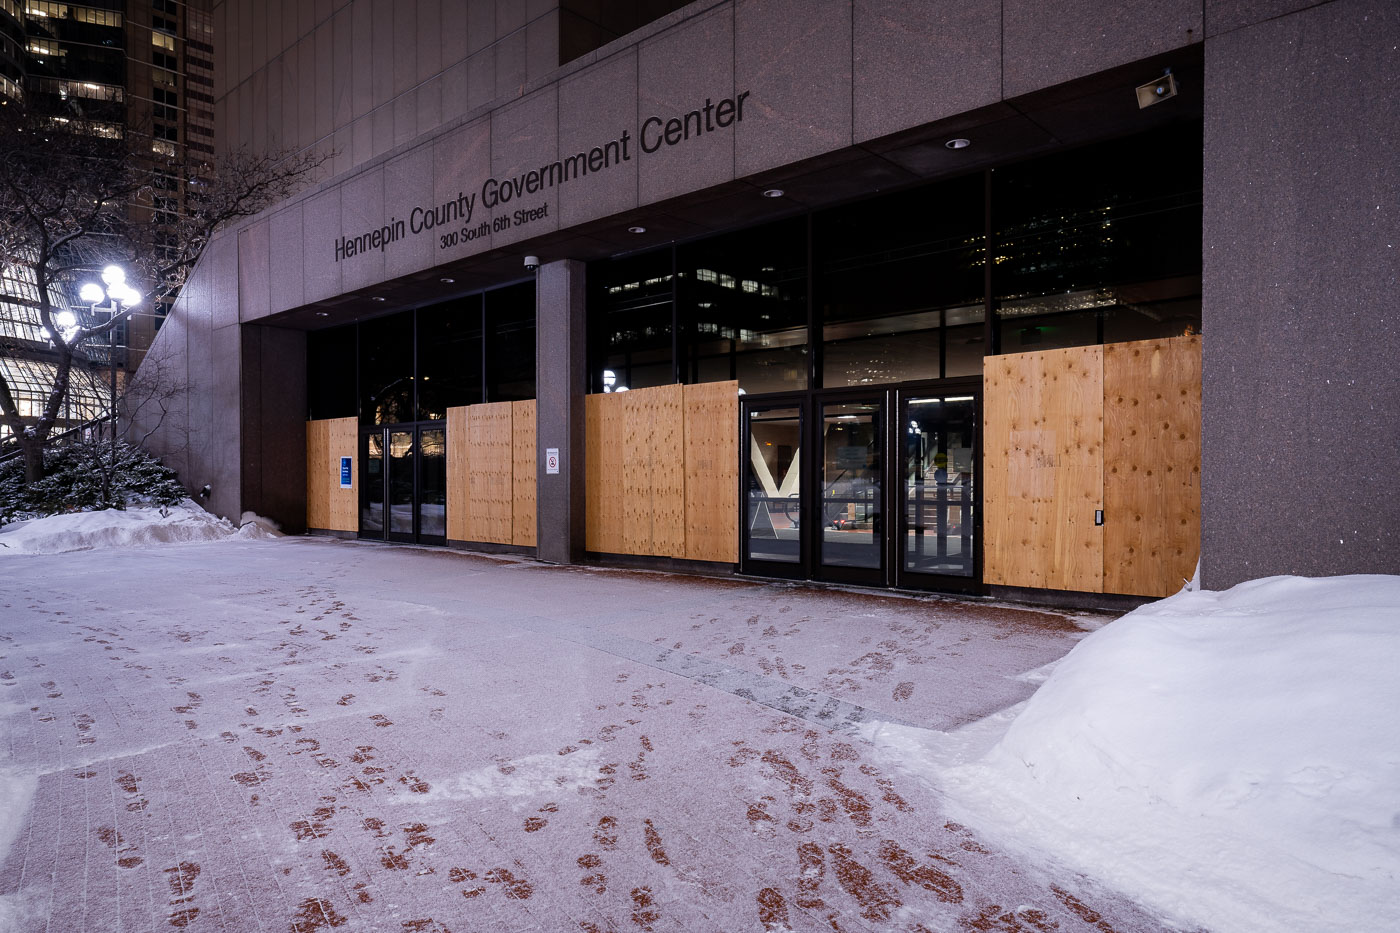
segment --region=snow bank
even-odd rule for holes
[[[66,513],[0,527],[0,554],[50,554],[113,547],[142,547],[173,543],[222,540],[237,535],[244,538],[266,538],[279,536],[274,522],[254,515],[237,529],[232,523],[206,512],[191,499],[185,499],[178,505],[164,508],[152,506],[134,507],[124,511],[112,510]]]
[[[909,734],[891,738],[904,754],[920,754],[965,820],[1008,845],[1036,848],[1185,922],[1219,931],[1346,931],[1400,928],[1400,576],[1354,576],[1325,579],[1277,577],[1245,583],[1225,592],[1186,592],[1144,607],[1086,638],[1063,660],[984,757],[966,764],[955,760],[969,745],[945,736],[913,746]]]

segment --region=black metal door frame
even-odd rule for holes
[[[762,576],[951,592],[982,593],[982,404],[981,379],[971,377],[918,381],[885,386],[830,389],[747,397],[741,399],[740,464],[740,573]],[[971,395],[975,400],[974,464],[973,493],[971,498],[973,575],[969,577],[905,570],[903,550],[910,524],[905,499],[907,463],[902,426],[908,421],[908,400],[935,395]],[[822,425],[823,405],[878,401],[881,467],[880,509],[881,515],[880,568],[822,566],[821,555],[826,517],[822,492],[824,441]],[[799,561],[791,562],[750,558],[750,506],[757,484],[752,474],[750,428],[752,412],[796,408],[801,422],[799,460]]]
[[[359,537],[401,543],[446,545],[446,535],[423,535],[421,528],[421,516],[423,485],[422,478],[421,435],[424,430],[446,430],[446,422],[441,420],[387,424],[361,429],[359,442],[360,474],[368,484],[368,438],[376,434],[380,437],[382,461],[379,479],[383,512],[381,529],[378,533],[361,531]],[[394,532],[392,518],[390,437],[396,433],[411,433],[411,495],[410,502],[412,530],[408,532]]]

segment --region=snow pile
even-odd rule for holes
[[[1183,921],[1220,931],[1400,929],[1400,576],[1352,576],[1324,579],[1277,577],[1253,581],[1223,592],[1186,592],[1140,609],[1088,637],[1063,660],[984,758],[958,765],[971,742],[951,736],[921,741],[919,749],[965,820],[1008,845],[1030,845]]]
[[[235,535],[247,538],[266,538],[279,536],[274,522],[255,516],[238,530],[229,522],[205,511],[189,498],[171,507],[145,506],[120,511],[112,509],[56,515],[0,527],[0,554],[49,554],[114,547],[142,547],[173,543],[222,540]]]
[[[273,520],[251,511],[244,511],[241,516],[239,523],[238,536],[243,538],[262,539],[281,537],[280,526]]]

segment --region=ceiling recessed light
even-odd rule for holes
[[[451,277],[442,277],[439,281],[443,284],[452,284],[455,282],[455,278]]]
[[[318,311],[314,314],[319,317],[328,317],[330,313],[323,311]]]
[[[634,225],[627,228],[629,233],[636,234],[642,234],[646,232],[646,227],[638,225]]]
[[[966,138],[954,138],[945,142],[945,147],[951,150],[957,150],[969,147],[971,144],[970,140]]]
[[[386,298],[379,296],[371,296],[369,300],[376,302],[382,302],[386,301]]]
[[[771,188],[763,191],[762,196],[766,198],[778,198],[784,196],[784,190],[779,188]]]

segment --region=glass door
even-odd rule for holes
[[[744,517],[741,540],[742,564],[746,572],[775,576],[805,577],[806,551],[803,535],[803,484],[802,480],[804,405],[799,401],[779,402],[744,408],[745,445],[748,451],[744,461]]]
[[[849,397],[820,402],[820,456],[817,472],[820,493],[817,501],[819,534],[814,534],[817,578],[883,584],[884,574],[884,393],[875,396]]]
[[[361,446],[362,475],[360,537],[409,543],[446,544],[446,430],[440,421],[421,425],[396,425],[372,428],[362,435]]]
[[[940,392],[915,390],[901,392],[900,421],[902,438],[900,527],[898,531],[898,585],[974,591],[980,580],[977,542],[978,514],[978,405],[972,389]]]

